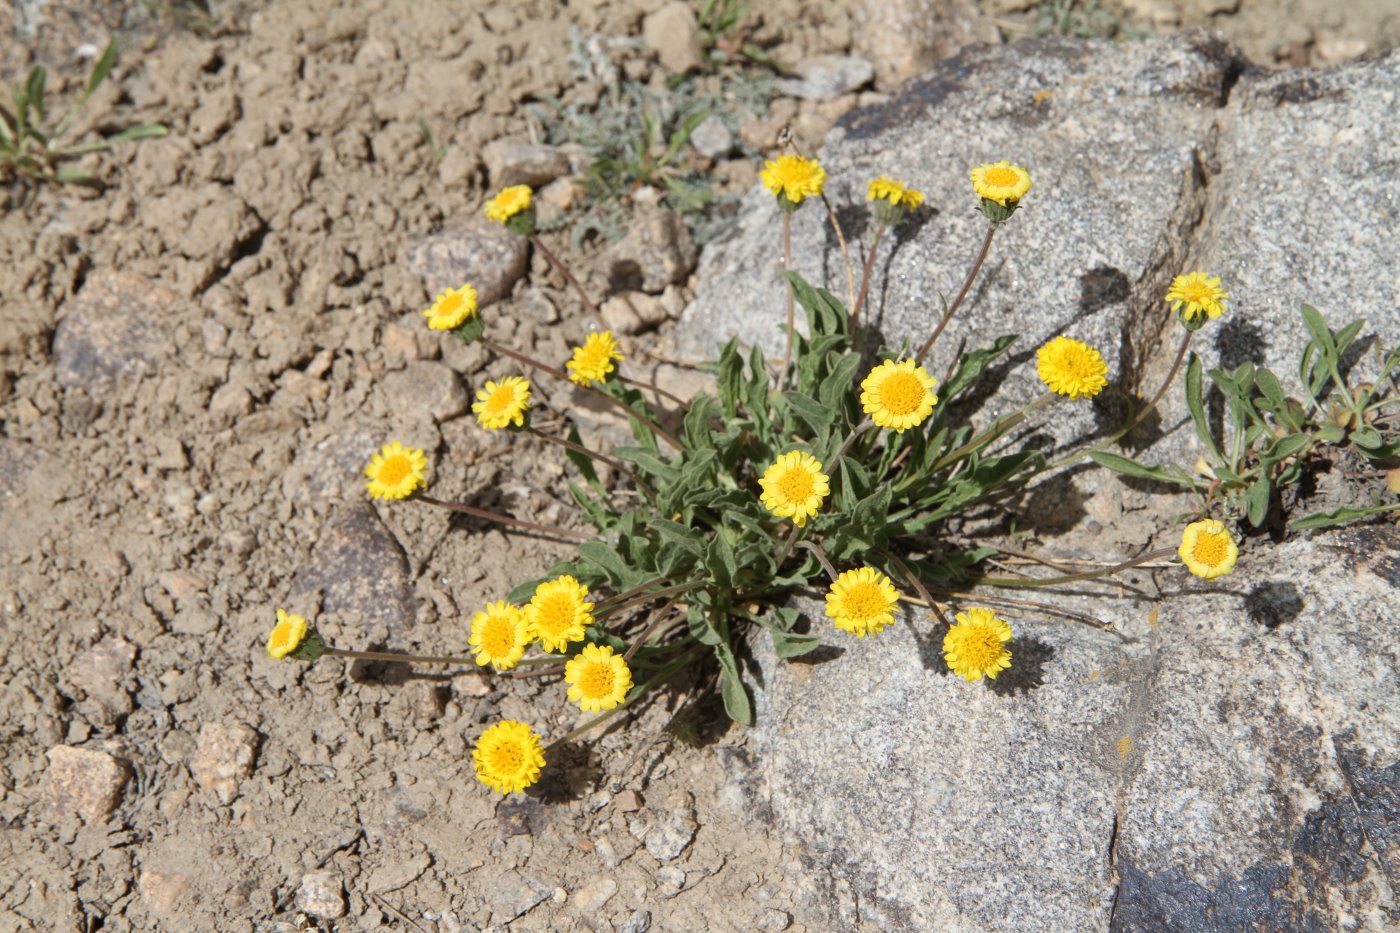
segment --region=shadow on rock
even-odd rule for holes
[[[524,812],[522,817],[528,824],[527,831],[534,833],[536,828],[530,806],[534,802],[557,804],[580,800],[590,788],[597,786],[605,778],[600,757],[595,747],[583,742],[569,742],[552,753],[539,781],[526,791],[527,797],[521,804]],[[511,819],[506,810],[507,803],[498,808],[498,818]]]
[[[1295,584],[1290,581],[1269,581],[1257,585],[1244,598],[1245,608],[1251,620],[1271,631],[1298,618],[1303,608],[1303,600]]]
[[[996,695],[1005,697],[1038,689],[1044,684],[1044,671],[1047,664],[1054,658],[1056,651],[1054,647],[1034,637],[1014,637],[1008,645],[1011,655],[1011,666],[1000,673],[996,679],[987,681],[987,688]]]

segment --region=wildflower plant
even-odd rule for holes
[[[1211,580],[1233,570],[1240,550],[1228,524],[1236,499],[1179,470],[1146,467],[1107,449],[1153,409],[1182,368],[1194,329],[1225,310],[1217,279],[1190,277],[1167,296],[1181,318],[1184,336],[1171,372],[1159,391],[1106,441],[1052,461],[1042,449],[1004,444],[1009,432],[1051,406],[1082,405],[1108,386],[1108,366],[1097,349],[1061,334],[1038,349],[1035,366],[1045,395],[985,425],[971,421],[960,404],[1019,337],[1009,333],[958,355],[940,383],[923,361],[968,294],[998,229],[1011,220],[1032,185],[1028,171],[1003,160],[973,169],[970,181],[988,225],[959,293],[944,303],[920,349],[872,346],[860,329],[853,287],[851,306],[788,270],[789,298],[805,315],[805,332],[789,322],[786,354],[776,370],[763,350],[729,341],[710,365],[716,391],[683,399],[626,375],[627,356],[607,331],[590,334],[568,360],[538,360],[496,343],[479,311],[464,317],[453,333],[547,379],[615,406],[628,420],[632,441],[603,450],[583,439],[548,394],[540,393],[541,417],[567,426],[560,435],[536,428],[528,379],[513,375],[480,388],[474,411],[485,430],[528,433],[558,445],[576,472],[568,487],[585,531],[546,525],[425,494],[427,463],[422,451],[387,445],[367,469],[370,494],[442,507],[576,542],[572,556],[488,603],[473,617],[468,641],[475,656],[428,658],[334,649],[309,627],[289,628],[281,617],[267,648],[272,657],[394,657],[415,662],[475,664],[513,677],[516,665],[561,682],[569,700],[596,717],[545,746],[529,724],[506,720],[483,731],[472,754],[479,779],[501,793],[519,792],[538,780],[553,750],[615,716],[681,671],[712,657],[725,710],[738,723],[753,719],[740,662],[752,634],[767,637],[777,658],[799,657],[831,639],[878,637],[903,611],[911,624],[939,637],[950,672],[969,682],[995,678],[1017,664],[1012,628],[986,590],[967,606],[960,594],[971,588],[1051,586],[1107,576],[1157,560],[1173,558],[1194,575]],[[1088,458],[1119,472],[1175,479],[1206,495],[1178,546],[1148,551],[1110,567],[1057,576],[988,576],[978,567],[997,550],[955,535],[950,520],[1016,491],[1046,472]],[[1394,454],[1393,424],[1374,388],[1347,389],[1338,362],[1360,325],[1331,333],[1311,309],[1304,314],[1313,339],[1301,370],[1311,406],[1290,402],[1258,368],[1218,376],[1241,397],[1257,386],[1260,398],[1238,421],[1222,474],[1274,483],[1311,444],[1348,442],[1368,455]],[[822,196],[825,172],[815,160],[786,156],[771,163],[764,179],[788,218],[804,201]],[[883,177],[869,187],[879,224],[895,224],[923,195]],[[506,191],[492,199],[488,212],[508,226],[529,212],[528,192]],[[1199,361],[1191,355],[1185,382],[1193,414],[1199,407]],[[805,617],[794,598],[825,595],[824,619]],[[593,303],[559,261],[549,254],[591,312]],[[1400,362],[1395,352],[1385,358],[1383,382]],[[528,223],[515,231],[539,243]],[[460,312],[438,310],[429,323]]]

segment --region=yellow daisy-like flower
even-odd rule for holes
[[[569,643],[584,640],[586,628],[594,621],[592,611],[594,604],[587,601],[589,589],[572,576],[566,575],[539,585],[525,610],[531,636],[539,639],[544,651],[565,651]]]
[[[821,465],[810,453],[791,451],[778,457],[759,481],[762,489],[761,502],[778,518],[791,518],[795,525],[801,527],[820,510],[823,500],[830,492],[829,477],[821,471]]]
[[[1220,277],[1210,277],[1199,270],[1175,277],[1165,297],[1166,301],[1172,304],[1172,310],[1182,313],[1184,320],[1191,321],[1203,313],[1211,319],[1221,316],[1226,310],[1225,303],[1230,297],[1220,287],[1221,281]]]
[[[1097,350],[1082,342],[1063,336],[1057,336],[1037,351],[1037,371],[1040,378],[1052,391],[1073,399],[1095,397],[1107,384],[1107,364]]]
[[[831,586],[826,598],[826,614],[838,628],[862,638],[867,634],[877,634],[894,621],[894,611],[899,599],[899,594],[888,577],[873,568],[867,566],[841,573]]]
[[[482,735],[473,751],[473,762],[478,779],[501,794],[517,793],[536,783],[546,762],[539,736],[526,724],[513,720],[503,720],[490,728]]]
[[[525,377],[509,376],[498,382],[488,380],[483,388],[477,392],[477,402],[472,405],[472,411],[476,414],[481,425],[492,430],[502,429],[508,426],[524,427],[526,409],[530,407],[530,383]]]
[[[307,620],[303,617],[278,609],[276,613],[277,623],[270,635],[267,644],[267,655],[273,659],[282,659],[297,649],[305,638],[308,630]]]
[[[476,314],[478,307],[477,291],[469,284],[465,284],[458,288],[446,290],[436,298],[431,307],[422,314],[428,319],[427,324],[430,329],[449,331],[456,329]]]
[[[472,619],[469,643],[476,652],[475,660],[478,665],[485,666],[489,664],[499,671],[513,669],[523,655],[525,649],[534,639],[529,633],[529,626],[525,611],[504,601],[498,601],[487,605],[484,611],[477,612]]]
[[[1231,573],[1238,558],[1238,546],[1220,521],[1207,519],[1188,524],[1184,530],[1178,553],[1188,570],[1193,574],[1208,580]]]
[[[902,206],[911,210],[918,208],[923,202],[924,196],[920,191],[905,185],[886,176],[882,176],[869,182],[867,201],[883,200],[895,206]]]
[[[589,334],[583,345],[574,348],[572,357],[566,364],[570,380],[581,386],[596,382],[603,382],[609,374],[614,371],[614,362],[623,360],[623,354],[619,351],[617,342],[609,330]]]
[[[943,643],[945,658],[951,670],[969,682],[980,679],[984,675],[991,679],[1010,665],[1011,653],[1004,645],[1013,637],[1008,622],[997,617],[991,609],[972,608],[956,615],[956,623],[950,626]]]
[[[931,414],[938,398],[934,391],[937,385],[936,380],[912,358],[900,361],[886,361],[871,370],[861,385],[861,403],[864,411],[869,414],[877,425],[902,433],[905,429],[917,426]]]
[[[762,182],[776,196],[784,197],[794,205],[799,204],[807,197],[819,196],[823,191],[825,172],[816,160],[790,154],[781,156],[776,161],[768,161],[760,174]]]
[[[1003,160],[998,162],[980,165],[970,170],[970,177],[975,192],[979,197],[998,203],[1004,207],[1011,203],[1017,202],[1028,192],[1032,185],[1031,177],[1026,169]]]
[[[372,497],[378,499],[404,499],[426,484],[427,458],[422,449],[405,447],[396,441],[383,446],[380,453],[375,454],[364,470],[368,478],[367,489]]]
[[[530,208],[532,201],[532,189],[527,185],[516,185],[502,190],[498,195],[487,202],[484,210],[490,220],[504,224],[513,217]]]
[[[600,712],[612,709],[624,700],[634,683],[626,661],[609,646],[588,644],[581,653],[568,661],[565,668],[565,682],[569,684],[568,699],[579,704],[583,712]]]

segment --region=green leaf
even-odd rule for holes
[[[615,549],[600,541],[593,540],[581,543],[578,547],[579,558],[599,568],[607,577],[612,586],[619,591],[629,589],[641,582],[642,575],[632,568],[627,563]]]
[[[517,585],[507,594],[506,601],[511,604],[523,605],[531,599],[539,585],[554,578],[553,576],[545,576],[539,578],[528,580]]]
[[[108,138],[108,142],[119,140],[137,140],[164,137],[168,135],[168,129],[162,124],[142,124],[127,128]]]
[[[1214,455],[1214,462],[1221,463],[1224,459],[1210,431],[1203,403],[1202,370],[1201,362],[1195,353],[1190,353],[1185,378],[1185,391],[1187,404],[1198,436],[1201,440]]]
[[[1344,428],[1332,421],[1328,421],[1317,430],[1317,437],[1323,442],[1332,445],[1337,445],[1347,436]]]
[[[467,344],[472,344],[483,336],[485,328],[485,323],[481,316],[478,314],[473,316],[453,331],[453,334]]]
[[[1400,502],[1366,508],[1354,508],[1344,507],[1325,513],[1316,513],[1290,523],[1290,528],[1299,531],[1330,527],[1378,514],[1400,510]]]
[[[1393,456],[1400,448],[1400,441],[1389,444],[1385,443],[1384,437],[1377,429],[1369,425],[1364,425],[1351,432],[1350,439],[1351,443],[1370,459],[1383,459]]]
[[[1271,493],[1271,485],[1267,477],[1260,477],[1248,489],[1245,495],[1246,511],[1250,524],[1256,528],[1262,526],[1267,516]]]
[[[728,643],[715,644],[715,653],[721,665],[721,692],[727,714],[734,721],[745,725],[752,724],[752,712],[749,699],[738,670],[737,662]]]
[[[87,184],[95,181],[95,177],[91,172],[75,167],[66,167],[58,169],[53,178],[59,183],[72,184]]]
[[[1338,356],[1335,338],[1322,316],[1315,308],[1307,304],[1303,304],[1301,310],[1305,326],[1327,361],[1334,362]]]
[[[975,381],[992,361],[1006,351],[1019,338],[1014,333],[997,337],[989,348],[974,350],[963,355],[955,372],[945,385],[936,390],[940,400],[940,405],[945,405]]]
[[[693,591],[687,598],[691,601],[687,611],[687,620],[689,631],[700,643],[717,647],[722,641],[722,636],[716,628],[706,608],[698,597],[704,594],[704,590]]]
[[[743,362],[738,352],[736,339],[731,339],[722,350],[716,367],[717,389],[721,406],[726,418],[733,418],[737,413],[741,395]]]
[[[777,658],[786,659],[804,655],[820,647],[821,641],[818,636],[807,634],[786,633],[770,630],[770,634],[774,651]]]
[[[38,119],[42,120],[46,114],[45,101],[46,70],[41,64],[31,69],[26,82],[26,97],[28,105],[33,109]]]
[[[808,396],[798,392],[790,391],[784,391],[781,396],[785,404],[815,432],[821,433],[830,428],[835,416],[836,412]]]
[[[844,305],[829,291],[812,287],[799,273],[790,271],[784,274],[793,288],[796,299],[807,313],[810,334],[813,338],[827,334],[848,335],[848,312]]]
[[[1124,456],[1104,451],[1089,452],[1089,458],[1101,466],[1114,472],[1129,476],[1192,488],[1196,486],[1194,482],[1180,475],[1169,472],[1164,468],[1145,465]]]
[[[79,102],[79,107],[94,93],[107,77],[115,63],[118,52],[118,45],[116,37],[112,37],[101,56],[95,64],[91,72],[83,94]]]
[[[1312,439],[1305,434],[1298,433],[1286,435],[1275,440],[1261,457],[1261,462],[1265,464],[1273,464],[1297,455],[1310,446]]]
[[[738,570],[732,543],[722,528],[711,540],[705,554],[705,566],[711,580],[718,587],[723,590],[733,589]]]
[[[673,483],[680,477],[680,471],[659,456],[646,449],[632,446],[621,446],[615,448],[613,452],[616,456],[634,463],[647,473],[665,483]]]

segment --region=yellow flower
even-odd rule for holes
[[[1063,336],[1057,336],[1037,351],[1037,369],[1039,377],[1052,391],[1073,399],[1095,397],[1106,385],[1107,365],[1098,351],[1085,343]]]
[[[1023,168],[1003,160],[998,162],[980,165],[970,170],[970,177],[975,192],[979,197],[998,203],[1004,207],[1017,202],[1028,192],[1032,184],[1029,173]]]
[[[1011,653],[1004,645],[1013,637],[1009,624],[996,616],[992,610],[981,608],[972,608],[956,615],[957,622],[950,626],[943,643],[945,658],[952,671],[970,682],[980,679],[984,675],[991,679],[1010,665]]]
[[[823,500],[830,492],[829,477],[821,471],[821,464],[810,454],[798,451],[792,451],[778,457],[759,481],[762,489],[761,502],[778,518],[791,518],[796,526],[801,527],[820,510]]]
[[[481,425],[492,430],[502,429],[512,424],[517,427],[524,427],[525,413],[530,406],[530,382],[523,377],[510,375],[498,383],[488,380],[484,388],[477,392],[478,401],[471,407]]]
[[[867,566],[841,573],[831,586],[826,599],[826,614],[839,629],[863,638],[867,634],[877,634],[894,621],[894,610],[900,597],[889,578],[873,568]]]
[[[613,336],[608,330],[589,334],[583,345],[574,348],[572,358],[566,364],[570,380],[579,385],[587,385],[592,382],[604,382],[608,374],[614,371],[614,361],[621,361],[623,357]]]
[[[545,651],[564,651],[571,642],[584,640],[586,628],[593,623],[593,603],[586,601],[589,594],[588,588],[572,576],[566,575],[539,585],[526,609],[530,635],[539,639]]]
[[[267,655],[273,659],[282,659],[299,647],[306,636],[308,629],[307,620],[301,616],[287,613],[280,608],[276,612],[277,623],[270,635],[267,644]]]
[[[612,709],[624,700],[633,685],[632,675],[626,661],[609,646],[587,644],[581,653],[568,661],[565,668],[565,681],[569,684],[568,699],[579,704],[583,712],[600,712]]]
[[[486,203],[485,212],[490,220],[503,224],[518,214],[530,208],[532,200],[532,189],[527,185],[516,185],[502,190],[497,196]]]
[[[490,728],[482,735],[473,751],[473,762],[478,779],[501,794],[517,793],[536,783],[546,762],[539,736],[526,724],[513,720],[503,720]]]
[[[784,197],[794,205],[799,204],[807,197],[819,196],[823,189],[825,172],[816,160],[794,155],[782,155],[775,161],[768,161],[760,174],[762,182],[776,196]]]
[[[423,313],[428,319],[427,324],[430,329],[453,331],[477,313],[477,291],[469,284],[465,284],[458,288],[446,290],[436,298],[431,307]]]
[[[1178,553],[1188,570],[1193,574],[1208,580],[1228,574],[1234,569],[1238,555],[1238,546],[1221,522],[1208,519],[1187,524]]]
[[[1171,310],[1181,312],[1185,321],[1191,321],[1203,312],[1211,319],[1221,316],[1226,309],[1225,302],[1230,298],[1220,287],[1221,281],[1220,277],[1208,277],[1204,272],[1194,271],[1174,278],[1165,300],[1173,305]]]
[[[476,651],[475,663],[482,666],[491,664],[498,672],[514,668],[533,639],[530,635],[526,614],[522,609],[502,601],[487,604],[485,611],[479,611],[473,616],[469,643]]]
[[[882,176],[869,183],[867,201],[883,200],[894,206],[902,206],[912,210],[917,208],[923,203],[924,195],[920,192],[886,176]]]
[[[396,441],[383,446],[380,453],[374,455],[364,471],[368,479],[367,488],[372,497],[378,499],[404,499],[426,483],[427,458],[421,449],[405,447]]]
[[[912,358],[900,361],[886,361],[871,370],[861,385],[862,393],[860,398],[863,409],[877,425],[902,433],[905,429],[917,426],[930,415],[938,399],[934,391],[937,384],[935,379]]]

